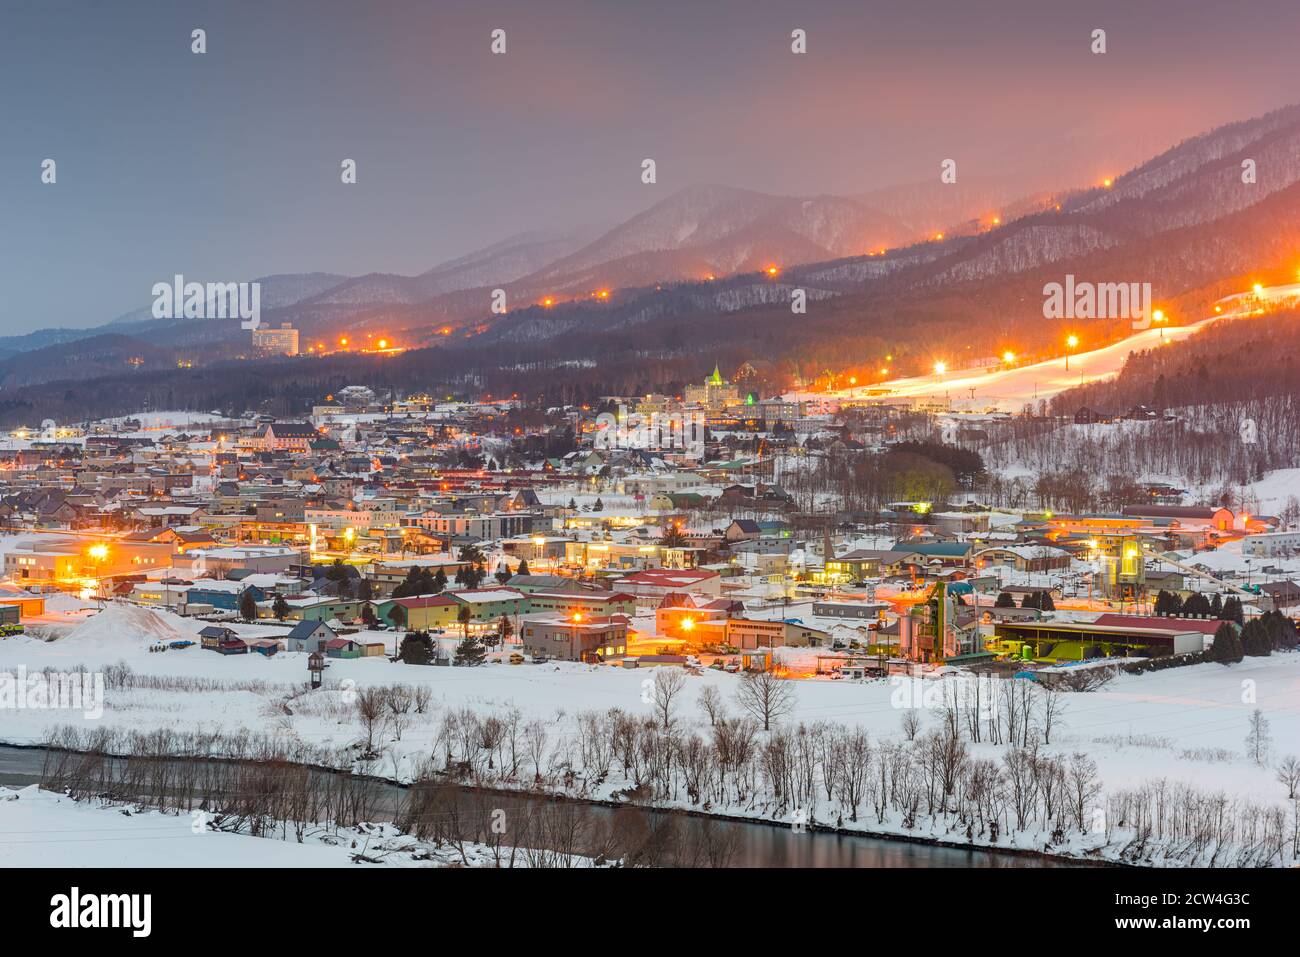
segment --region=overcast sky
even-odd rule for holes
[[[201,282],[305,271],[414,273],[527,228],[614,223],[688,185],[714,182],[785,194],[854,193],[903,182],[937,180],[940,160],[956,157],[960,178],[1016,178],[1059,186],[1118,171],[1208,128],[1300,100],[1295,51],[1300,4],[1292,0],[1210,5],[1154,0],[1068,4],[1043,0],[654,0],[524,0],[368,0],[266,0],[243,2],[5,0],[0,18],[0,335],[49,326],[91,326],[150,302],[151,285],[178,272]],[[640,161],[649,156],[659,164],[656,186],[640,183]],[[338,181],[343,158],[359,163],[355,187]],[[506,29],[508,53],[490,54],[489,32]],[[808,54],[789,52],[794,27],[808,31]],[[40,163],[57,160],[57,185],[40,184]],[[1108,53],[1092,55],[1089,34],[1106,28]],[[190,32],[207,30],[207,54],[190,53]]]

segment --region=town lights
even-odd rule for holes
[[[690,618],[684,618],[681,622],[681,627],[683,631],[691,631],[694,627],[694,620]]]
[[[1070,352],[1078,346],[1079,340],[1076,335],[1070,334],[1066,340],[1067,351],[1065,357],[1065,369],[1069,371],[1069,358]]]
[[[775,265],[768,265],[765,270],[768,276],[775,277],[779,272],[779,268]]]
[[[542,301],[542,305],[547,308],[551,307],[554,303],[554,299],[551,297],[545,297]]]
[[[1160,326],[1160,337],[1163,341],[1164,335],[1164,325],[1169,321],[1167,316],[1161,309],[1156,309],[1153,313],[1152,318],[1154,322]]]
[[[1014,352],[1008,350],[1002,354],[1002,360],[1004,363],[1009,365],[1014,363],[1016,357]]]
[[[1104,178],[1102,182],[1102,187],[1109,189],[1113,184],[1113,180],[1110,178]]]
[[[97,561],[102,561],[107,557],[108,551],[108,546],[102,542],[89,547],[88,551],[90,556]]]
[[[933,370],[936,375],[942,377],[945,373],[947,368],[945,362],[941,361],[936,361],[933,366]]]
[[[345,337],[339,338],[339,343],[340,347],[346,348],[349,344],[349,340]]]
[[[380,339],[377,343],[378,348],[382,349],[386,349],[388,346],[388,341],[385,339]]]

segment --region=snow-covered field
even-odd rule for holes
[[[220,830],[201,815],[179,815],[88,801],[82,802],[32,786],[16,789],[0,788],[0,868],[101,868],[134,867],[186,868],[271,867],[314,868],[387,865],[413,867],[468,866],[492,866],[489,849],[472,844],[466,847],[466,860],[449,846],[438,847],[405,835],[390,825],[344,828],[310,826],[299,843],[291,832],[286,839],[270,839]],[[513,863],[527,866],[522,856]]]
[[[12,743],[40,743],[57,726],[181,732],[260,733],[291,743],[334,749],[354,748],[367,737],[354,703],[360,689],[398,684],[429,689],[432,700],[428,712],[410,715],[400,733],[382,726],[374,743],[382,755],[369,770],[395,780],[412,781],[422,761],[446,745],[439,736],[445,717],[469,709],[482,716],[517,714],[519,721],[544,726],[552,743],[579,740],[581,715],[616,710],[649,719],[654,715],[652,671],[553,662],[543,665],[488,664],[473,669],[408,666],[381,658],[331,661],[325,689],[306,691],[306,654],[220,656],[197,647],[151,654],[147,649],[156,639],[194,633],[198,624],[163,612],[113,604],[59,641],[43,642],[22,636],[0,641],[0,671],[89,668],[92,672],[122,662],[131,668],[135,680],[107,691],[102,718],[87,717],[77,710],[20,708],[4,711],[0,739]],[[1240,800],[1286,805],[1286,794],[1272,767],[1256,765],[1244,754],[1250,714],[1258,708],[1269,722],[1274,759],[1300,751],[1300,654],[1248,659],[1236,665],[1205,664],[1138,675],[1120,675],[1099,691],[1066,694],[1064,709],[1040,753],[1068,757],[1081,752],[1095,760],[1106,795],[1164,779]],[[942,695],[933,691],[949,678],[902,685],[892,681],[793,680],[794,704],[785,726],[826,724],[865,730],[877,745],[901,741],[902,714],[916,705],[921,734],[942,724]],[[709,734],[709,722],[697,704],[705,688],[716,687],[730,713],[737,714],[738,676],[709,670],[687,677],[673,717],[682,731]],[[613,773],[585,795],[606,798],[629,782]],[[1006,745],[971,744],[971,758],[1002,759]],[[1035,846],[1036,837],[1002,837],[1001,846]],[[864,822],[863,830],[903,830],[898,822]],[[949,839],[953,836],[938,826],[929,833]],[[727,807],[726,813],[755,813]]]

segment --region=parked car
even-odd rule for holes
[[[191,640],[176,640],[169,643],[168,647],[175,649],[182,649],[190,647],[196,644]]]
[[[545,655],[536,654],[531,657],[530,662],[533,664],[545,664],[548,660]]]

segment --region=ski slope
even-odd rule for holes
[[[1131,353],[1185,340],[1217,321],[1251,315],[1257,300],[1251,298],[1229,297],[1222,301],[1235,307],[1188,325],[1159,327],[1155,325],[1107,346],[1088,351],[1077,351],[1066,357],[1010,367],[955,370],[944,373],[889,380],[867,386],[822,393],[799,392],[786,395],[789,401],[832,398],[887,401],[899,399],[946,402],[952,410],[1017,412],[1027,404],[1050,398],[1068,389],[1117,375]],[[1285,292],[1290,286],[1264,289],[1262,295]]]

